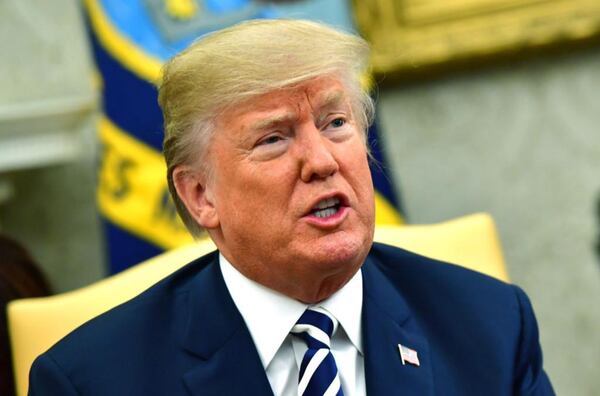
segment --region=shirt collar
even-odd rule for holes
[[[350,341],[362,355],[362,328],[361,326],[363,290],[362,285],[362,273],[360,269],[343,287],[327,299],[316,305],[325,309],[333,315],[337,320],[346,333]]]
[[[294,325],[308,306],[307,305],[266,287],[244,276],[220,253],[219,261],[222,274],[229,292],[233,300],[245,321],[257,349],[259,356],[264,368],[268,366]],[[362,303],[362,275],[360,269],[344,287],[325,300],[315,305],[325,308],[336,318],[344,329],[353,345],[362,353],[361,321]]]

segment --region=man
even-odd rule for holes
[[[543,369],[535,319],[526,295],[517,288],[449,264],[440,263],[394,248],[373,244],[374,201],[365,134],[374,105],[358,81],[367,64],[368,47],[362,39],[314,23],[284,20],[247,22],[205,37],[166,64],[159,99],[165,118],[165,154],[170,188],[182,219],[195,236],[206,230],[220,250],[193,262],[134,299],[80,327],[36,360],[30,375],[30,395],[271,395],[390,395],[463,395],[554,394]]]

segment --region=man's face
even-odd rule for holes
[[[296,87],[261,95],[219,115],[216,121],[216,130],[209,152],[212,175],[204,191],[214,207],[216,222],[210,225],[209,231],[223,254],[247,277],[297,299],[318,301],[342,286],[360,267],[372,243],[374,224],[374,202],[373,189],[363,137],[342,84],[337,79],[325,77],[312,80]],[[309,284],[318,290],[303,296]]]

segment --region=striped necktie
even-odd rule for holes
[[[298,396],[343,396],[339,374],[334,358],[330,350],[331,345],[330,338],[333,333],[337,323],[335,319],[326,311],[320,308],[308,308],[303,314],[290,332],[300,337],[305,341],[308,347],[301,364],[299,374]]]

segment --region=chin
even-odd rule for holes
[[[327,237],[321,238],[311,248],[311,255],[314,261],[323,266],[329,267],[333,270],[340,267],[357,268],[362,264],[372,244],[372,238],[367,238],[355,235],[332,235]]]

